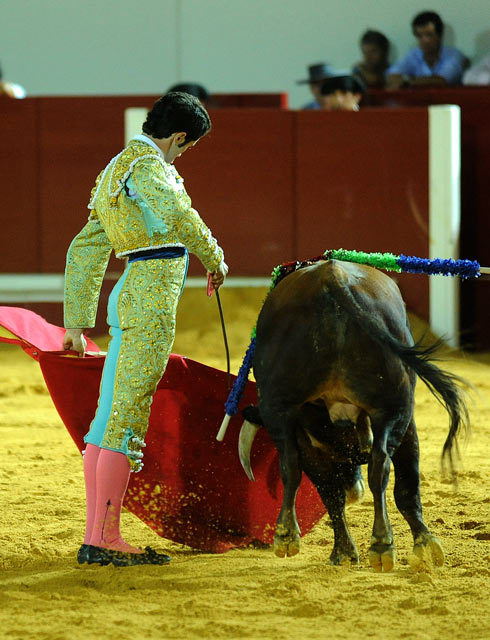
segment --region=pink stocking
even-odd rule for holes
[[[105,449],[101,449],[97,460],[96,479],[96,504],[90,544],[96,546],[124,552],[141,553],[141,549],[131,546],[122,539],[120,532],[120,517],[123,499],[127,488],[130,474],[130,466],[126,454]]]
[[[101,449],[95,445],[87,444],[84,456],[84,471],[86,495],[86,527],[85,531],[84,544],[90,544],[96,505],[96,473],[98,457]]]

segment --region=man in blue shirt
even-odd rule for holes
[[[403,59],[390,67],[386,72],[388,88],[399,88],[403,86],[442,86],[459,84],[464,70],[465,58],[463,54],[455,48],[442,45],[444,25],[439,15],[434,12],[427,11],[419,14],[412,20],[412,30],[418,42],[418,47],[411,49]]]

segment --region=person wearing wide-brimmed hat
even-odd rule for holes
[[[321,109],[319,101],[321,84],[325,79],[335,75],[335,72],[331,65],[324,63],[317,63],[308,66],[308,79],[297,80],[297,84],[308,84],[311,92],[314,98],[314,100],[306,104],[301,108],[305,109]]]

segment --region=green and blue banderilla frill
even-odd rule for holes
[[[478,261],[446,259],[430,259],[401,255],[397,256],[390,253],[367,253],[350,250],[339,249],[326,251],[324,255],[327,259],[333,259],[357,263],[371,266],[385,270],[398,272],[421,273],[432,275],[458,276],[464,279],[480,277],[480,266]]]
[[[282,264],[273,269],[271,285],[269,291],[273,289],[281,280],[292,272],[321,260],[335,260],[351,262],[370,266],[380,269],[397,272],[420,273],[431,275],[458,276],[463,279],[478,278],[481,274],[481,267],[477,261],[448,259],[430,259],[387,253],[368,253],[352,250],[338,249],[336,250],[328,250],[322,255],[301,262],[297,261]],[[238,406],[247,382],[252,365],[256,339],[256,327],[253,328],[251,340],[237,377],[225,404],[226,414],[217,437],[218,440],[222,440],[230,417],[235,415],[238,411]]]

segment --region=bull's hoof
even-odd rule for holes
[[[336,566],[350,566],[359,564],[359,556],[357,551],[355,548],[350,550],[343,550],[334,548],[330,556],[329,564]]]
[[[296,531],[288,531],[285,527],[279,526],[274,536],[273,548],[275,555],[282,558],[285,557],[291,557],[299,553],[300,547],[300,534]]]
[[[375,543],[369,549],[368,556],[371,567],[377,572],[388,572],[392,571],[395,563],[396,550],[393,544]]]
[[[419,572],[424,572],[431,571],[433,567],[441,567],[444,563],[444,552],[441,543],[436,537],[429,533],[422,533],[415,540],[413,550],[409,557],[409,564],[412,570]]]

